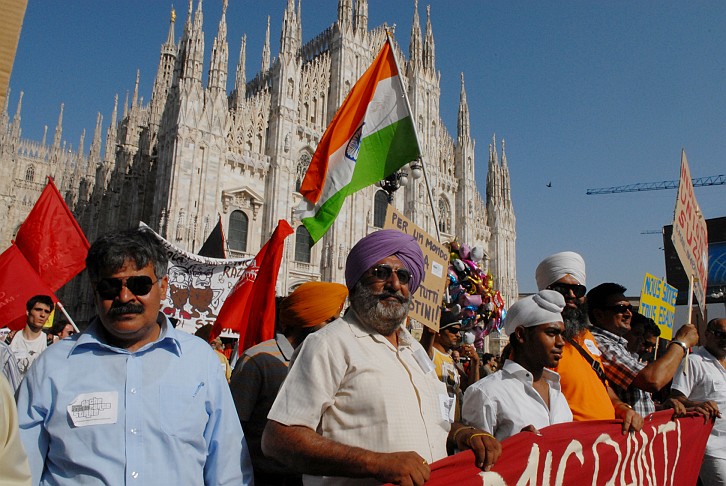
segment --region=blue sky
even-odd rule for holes
[[[585,189],[678,179],[681,147],[686,149],[693,177],[726,174],[726,2],[621,1],[434,1],[430,2],[438,68],[441,72],[441,115],[450,132],[455,136],[460,72],[464,72],[473,134],[477,142],[477,182],[484,193],[488,147],[493,134],[505,139],[512,181],[512,194],[517,221],[517,272],[521,292],[534,291],[534,268],[542,258],[559,250],[573,250],[582,253],[588,264],[588,287],[610,280],[625,284],[629,294],[638,294],[645,272],[665,276],[661,236],[641,233],[673,222],[675,190],[588,196]],[[29,0],[11,80],[9,111],[14,114],[20,90],[24,91],[22,125],[24,137],[40,140],[46,124],[51,138],[61,102],[65,104],[63,137],[75,146],[84,127],[88,150],[98,110],[104,115],[104,130],[108,125],[116,92],[122,105],[126,92],[132,92],[137,68],[141,70],[140,93],[148,102],[159,58],[159,47],[166,40],[171,2],[140,0],[118,2],[90,0],[67,1]],[[272,54],[277,54],[285,0],[230,0],[227,16],[230,51],[230,90],[243,32],[247,34],[247,76],[250,80],[259,69],[267,15],[271,16]],[[396,39],[407,53],[414,1],[369,0],[369,27],[396,23]],[[336,20],[336,0],[302,0],[303,41],[308,41]],[[706,218],[726,215],[725,186],[696,188],[696,196]],[[204,1],[207,61],[221,12],[221,0]],[[176,0],[178,39],[186,16],[186,0]],[[424,29],[426,5],[422,0],[419,11]]]

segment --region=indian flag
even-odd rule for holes
[[[318,242],[333,223],[348,196],[383,179],[410,162],[421,157],[412,117],[408,107],[389,39],[387,39],[376,59],[351,90],[325,132],[317,148],[301,186],[300,192],[305,198],[295,212],[309,232],[314,242]]]

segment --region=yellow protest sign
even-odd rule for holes
[[[444,289],[446,281],[449,256],[448,249],[393,207],[389,204],[383,229],[395,229],[412,236],[416,239],[423,252],[425,261],[425,272],[424,277],[418,289],[412,296],[411,306],[409,312],[409,317],[438,332],[441,308],[444,298]]]
[[[649,318],[653,319],[660,329],[661,333],[660,337],[668,340],[672,339],[673,333],[676,298],[679,290],[664,281],[650,274],[646,274],[644,280],[640,298],[639,313]]]

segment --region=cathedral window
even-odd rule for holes
[[[25,181],[30,182],[34,182],[35,175],[35,171],[33,165],[29,165],[26,170],[25,177]]]
[[[307,152],[303,152],[300,156],[296,168],[296,180],[295,191],[299,193],[301,186],[302,182],[309,167],[311,160],[311,154]]]
[[[249,219],[247,215],[243,211],[235,210],[230,214],[229,223],[228,245],[231,250],[236,251],[245,252],[247,249],[247,243]]]
[[[382,228],[385,222],[386,214],[388,203],[388,194],[384,190],[380,190],[376,192],[374,199],[374,217],[373,226],[378,228]]]
[[[450,234],[451,232],[451,211],[449,203],[447,199],[443,197],[441,197],[438,204],[439,214],[439,232]]]
[[[310,263],[311,261],[311,250],[313,243],[313,241],[307,229],[302,224],[296,229],[295,254],[295,262]]]

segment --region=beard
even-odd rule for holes
[[[385,290],[380,293],[373,293],[370,287],[358,282],[350,293],[350,300],[351,306],[364,324],[384,336],[389,336],[397,330],[407,315],[411,297],[407,298],[400,292],[390,292]],[[396,301],[383,301],[393,296]]]
[[[562,312],[563,321],[565,325],[565,329],[563,336],[565,340],[571,340],[578,336],[582,331],[588,327],[587,318],[587,312],[586,303],[577,304],[577,308],[565,307]]]

